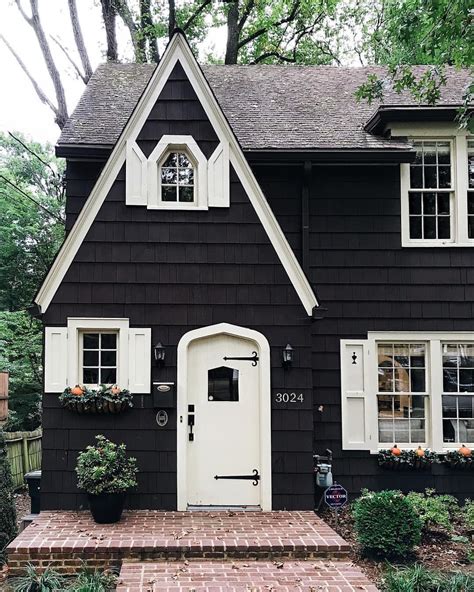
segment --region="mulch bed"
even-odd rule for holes
[[[415,563],[421,563],[427,568],[439,571],[449,572],[458,571],[474,571],[474,564],[469,559],[469,552],[474,555],[474,545],[472,541],[472,536],[461,522],[457,521],[453,525],[453,530],[449,532],[441,529],[434,529],[424,534],[421,544],[415,549],[415,553],[409,557],[404,565],[409,565]],[[387,562],[379,561],[363,556],[357,543],[354,528],[354,524],[349,507],[339,510],[338,523],[336,527],[335,513],[325,508],[318,513],[331,527],[351,545],[351,558],[355,564],[359,566],[372,581],[380,584],[383,572],[387,566]],[[452,537],[465,537],[471,541],[470,543],[452,541]],[[395,565],[403,565],[399,562]]]
[[[30,498],[26,489],[15,491],[14,498],[16,508],[17,518],[17,522],[18,526],[20,526],[23,516],[30,514],[31,504]]]

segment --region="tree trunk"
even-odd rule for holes
[[[168,0],[169,11],[169,15],[168,30],[170,40],[176,27],[176,15],[175,0]]]
[[[140,0],[141,31],[148,44],[148,60],[157,64],[159,60],[159,54],[156,33],[151,13],[151,0]]]
[[[113,4],[113,0],[101,0],[102,14],[106,34],[107,50],[106,56],[108,61],[114,62],[118,61],[118,53],[116,33],[116,13]]]
[[[236,64],[238,56],[239,29],[238,25],[239,15],[239,9],[238,0],[236,0],[230,5],[227,17],[227,41],[225,59],[225,64]]]
[[[92,69],[86,47],[85,46],[84,40],[77,12],[76,0],[68,0],[69,11],[74,37],[78,51],[82,66],[84,71],[84,75],[83,79],[86,84],[92,75]]]

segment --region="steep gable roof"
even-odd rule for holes
[[[127,141],[135,141],[157,100],[174,67],[180,63],[218,138],[229,146],[229,159],[258,217],[272,244],[279,259],[298,295],[308,315],[311,316],[318,303],[315,295],[259,186],[232,130],[189,47],[184,35],[177,31],[171,40],[160,62],[142,93],[95,185],[50,269],[35,299],[42,313],[46,311],[96,217],[120,170],[125,162]]]
[[[243,149],[248,150],[352,150],[408,149],[405,142],[390,140],[367,132],[363,127],[379,105],[356,101],[354,93],[371,72],[383,77],[385,70],[380,67],[353,68],[322,66],[277,66],[269,65],[247,66],[213,66],[202,66],[206,78]],[[77,107],[61,134],[58,145],[84,144],[112,146],[116,142],[140,96],[152,75],[155,66],[139,64],[104,64],[97,69]],[[441,90],[440,107],[462,104],[462,95],[470,80],[469,71],[447,67],[447,84]],[[416,103],[408,93],[399,94],[387,88],[383,106],[399,106],[416,107]],[[414,73],[420,75],[427,67],[417,66]]]

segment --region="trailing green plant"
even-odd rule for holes
[[[5,559],[5,548],[11,540],[13,540],[17,534],[16,511],[14,500],[14,488],[10,464],[7,455],[7,450],[3,430],[0,429],[0,564],[4,563]]]
[[[353,503],[352,510],[358,542],[365,553],[381,557],[402,557],[412,552],[415,546],[419,544],[421,539],[422,522],[410,503],[400,491],[387,490],[378,492],[371,492],[367,490],[362,490],[362,495]]]
[[[428,449],[422,450],[400,450],[396,456],[391,449],[381,449],[378,454],[378,463],[381,467],[393,469],[422,469],[430,467],[433,464],[439,462],[439,457],[437,453]]]
[[[40,572],[35,566],[28,564],[24,575],[16,579],[13,584],[13,592],[56,592],[60,590],[64,590],[65,581],[56,571],[49,567]]]
[[[448,530],[452,530],[453,524],[453,520],[459,513],[459,505],[457,499],[452,496],[443,494],[443,495],[436,494],[435,489],[426,489],[424,493],[410,492],[406,497],[419,517],[425,530],[434,526],[443,527]]]
[[[110,441],[102,435],[96,435],[96,445],[89,446],[78,455],[78,460],[76,471],[78,478],[78,487],[93,495],[98,495],[108,493],[121,493],[137,485],[136,475],[138,471],[136,459],[132,457],[127,457],[125,444],[116,444]]]
[[[468,455],[464,454],[457,450],[453,450],[446,453],[444,457],[444,462],[450,466],[454,468],[467,469],[474,469],[474,458],[472,454]]]
[[[70,592],[107,592],[115,589],[117,577],[115,574],[109,571],[101,571],[97,569],[92,570],[83,565],[74,582],[66,589]]]
[[[133,406],[133,397],[129,390],[120,388],[116,385],[106,385],[102,384],[97,389],[93,389],[80,385],[73,387],[67,387],[59,397],[59,400],[63,406],[79,413],[117,413]]]

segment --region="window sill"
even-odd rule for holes
[[[429,247],[429,248],[464,247],[474,247],[474,240],[469,241],[465,242],[443,241],[442,240],[436,241],[421,240],[419,241],[402,241],[402,248],[424,248]]]
[[[149,210],[159,210],[182,211],[201,211],[208,210],[208,206],[186,205],[178,205],[180,206],[172,205],[166,205],[163,204],[159,205],[148,205],[147,208]]]

